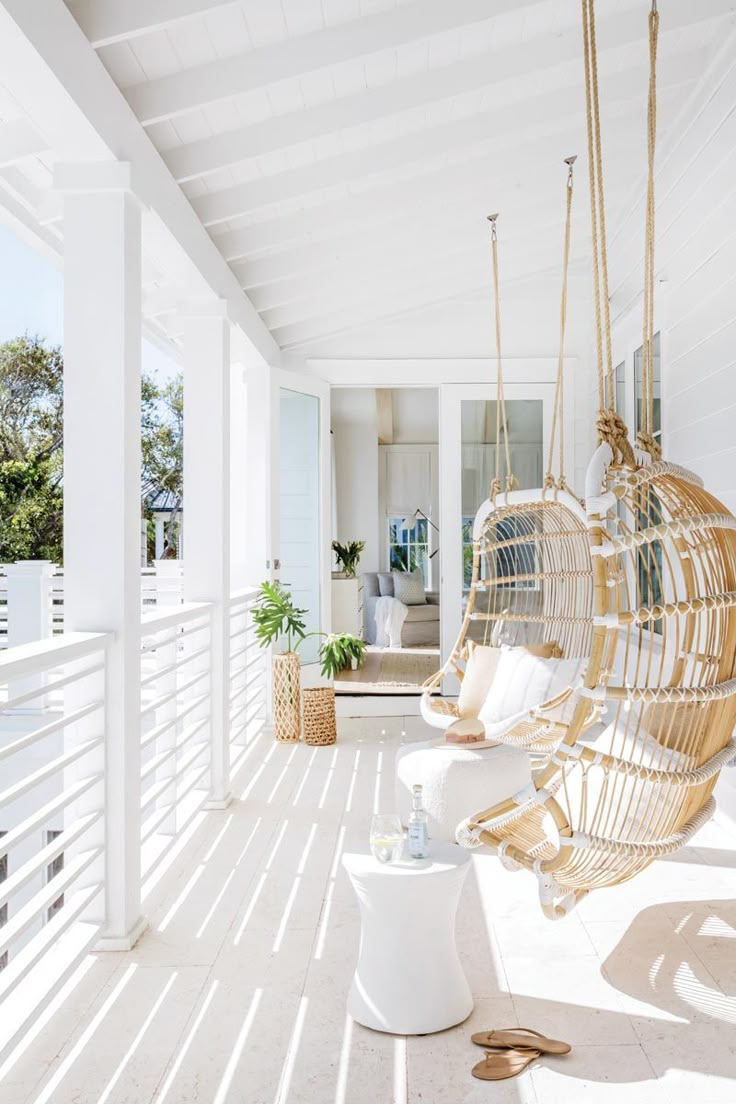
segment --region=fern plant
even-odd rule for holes
[[[332,548],[339,566],[345,573],[349,577],[355,577],[360,558],[365,546],[365,541],[354,541],[343,543],[336,540],[332,542]]]
[[[290,592],[286,590],[277,582],[266,581],[261,584],[258,604],[254,607],[252,616],[256,627],[256,636],[263,648],[273,645],[281,636],[286,636],[287,644],[287,652],[292,652],[307,635],[305,631],[306,625],[304,618],[308,610],[295,607]]]

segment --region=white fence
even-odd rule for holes
[[[104,634],[73,633],[7,649],[0,656],[0,976],[0,1060],[9,1050],[106,929],[106,887],[120,882],[120,871],[110,864],[115,837],[126,825],[115,825],[106,844],[106,798],[118,783],[106,770],[106,654],[111,638]],[[177,839],[184,845],[187,830],[209,799],[213,741],[222,735],[211,732],[212,604],[181,603],[141,613],[141,677],[140,814],[141,886],[158,878]],[[230,771],[234,770],[265,719],[265,655],[256,642],[250,613],[257,591],[247,590],[231,596],[229,614],[230,655],[226,659],[230,690]]]
[[[48,561],[25,561],[16,564],[0,565],[0,649],[59,634],[64,631],[64,571]],[[183,600],[183,562],[176,560],[163,560],[150,567],[141,569],[141,605],[143,610],[180,605]]]

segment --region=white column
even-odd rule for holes
[[[247,565],[248,581],[256,585],[273,576],[272,488],[275,474],[272,470],[272,393],[274,370],[267,365],[248,366],[246,377],[247,394],[246,407],[246,422],[248,530]]]
[[[66,630],[113,632],[106,683],[106,740],[105,757],[106,921],[102,947],[125,950],[134,944],[146,926],[141,912],[140,585],[140,379],[141,357],[141,213],[131,190],[130,165],[116,162],[56,166],[55,184],[64,194],[64,521],[65,623]],[[101,502],[105,518],[103,534],[99,524]]]
[[[246,369],[241,363],[233,363],[231,371],[230,423],[231,446],[230,453],[230,518],[231,590],[237,591],[255,582],[249,577],[248,544],[254,527],[249,516],[248,481],[248,443]]]
[[[155,560],[161,560],[164,548],[164,516],[160,514],[154,515],[155,533]]]
[[[184,567],[184,601],[210,602],[214,605],[211,636],[211,808],[225,808],[231,800],[229,773],[229,692],[230,502],[230,334],[225,301],[216,300],[182,311],[184,374],[184,490],[183,511],[187,528]]]

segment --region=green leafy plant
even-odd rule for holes
[[[296,608],[293,603],[290,592],[286,590],[277,582],[264,581],[261,585],[258,603],[253,610],[253,618],[256,628],[256,636],[263,648],[273,645],[281,636],[286,636],[287,644],[287,652],[292,652],[299,643],[306,638],[304,617],[308,610]]]
[[[365,546],[365,541],[354,541],[343,543],[336,541],[332,541],[332,548],[339,566],[345,573],[348,577],[355,577],[360,558]]]
[[[366,646],[364,641],[354,636],[347,634],[328,634],[320,648],[321,673],[325,678],[332,679],[341,671],[350,668],[354,659],[359,666],[364,662]]]

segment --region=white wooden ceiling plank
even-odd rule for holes
[[[260,0],[242,0],[245,20],[255,51],[276,43],[282,42],[288,38],[288,30],[281,5],[271,0],[265,4]]]
[[[385,116],[393,116],[431,102],[437,102],[479,88],[489,89],[510,80],[519,80],[519,73],[549,71],[557,81],[579,82],[580,56],[579,30],[574,30],[555,39],[553,51],[546,40],[535,40],[529,45],[523,44],[494,58],[480,57],[371,90],[308,110],[284,116],[193,144],[172,153],[166,161],[178,181],[204,174],[224,165],[318,137],[324,134],[360,126]],[[639,10],[623,14],[609,25],[601,39],[607,46],[601,50],[602,65],[609,51],[638,48],[641,43],[641,20]],[[671,0],[672,8],[684,9],[683,18],[698,22],[703,8],[690,6],[687,0]],[[663,33],[661,50],[665,53],[668,34]],[[733,0],[712,0],[719,4],[728,4]]]
[[[444,304],[487,289],[487,271],[467,272],[463,280],[450,287],[443,281],[430,281],[419,287],[407,288],[398,296],[394,294],[386,299],[362,304],[351,309],[344,309],[313,319],[282,327],[274,331],[274,338],[282,349],[293,348],[364,325],[424,308],[436,303]],[[534,261],[540,268],[533,268],[525,258],[516,268],[509,265],[506,274],[506,282],[527,277],[533,273],[545,271],[557,261],[552,252],[547,256],[538,253]]]
[[[286,25],[291,36],[303,36],[325,28],[324,16],[320,0],[281,0]]]
[[[560,152],[570,152],[567,146],[561,146],[561,132],[566,134],[565,141],[584,153],[585,137],[581,119],[573,114],[558,122],[556,132],[536,123],[530,111],[525,117],[518,116],[518,126],[511,120],[508,130],[498,136],[484,161],[472,162],[470,167],[460,163],[402,180],[381,178],[374,187],[337,204],[324,203],[317,208],[282,216],[264,218],[246,228],[216,234],[214,238],[226,259],[231,260],[271,249],[282,249],[300,240],[318,240],[342,235],[350,225],[375,225],[401,217],[407,211],[464,203],[479,193],[488,193],[492,180],[494,189],[504,187],[509,180],[517,187],[527,183],[524,178],[543,179],[548,166],[556,167]],[[637,131],[643,136],[644,124],[636,105],[627,100],[620,105],[619,118],[627,120],[627,128],[613,135],[606,148],[630,154]],[[209,200],[203,199],[194,205],[199,211]]]
[[[490,19],[487,0],[455,0],[451,5],[445,0],[417,0],[413,4],[357,20],[256,50],[248,55],[246,64],[243,58],[232,58],[218,64],[200,67],[177,79],[151,81],[128,91],[129,102],[145,125],[162,117],[188,111],[210,100],[223,98],[344,62],[393,48],[416,39],[425,39],[461,24],[481,22]],[[510,9],[519,3],[535,3],[539,0],[496,0],[493,14]],[[246,8],[246,16],[251,33],[256,7]]]
[[[93,46],[98,47],[144,35],[221,8],[235,6],[239,0],[127,0],[123,3],[118,0],[66,0],[69,9]]]

